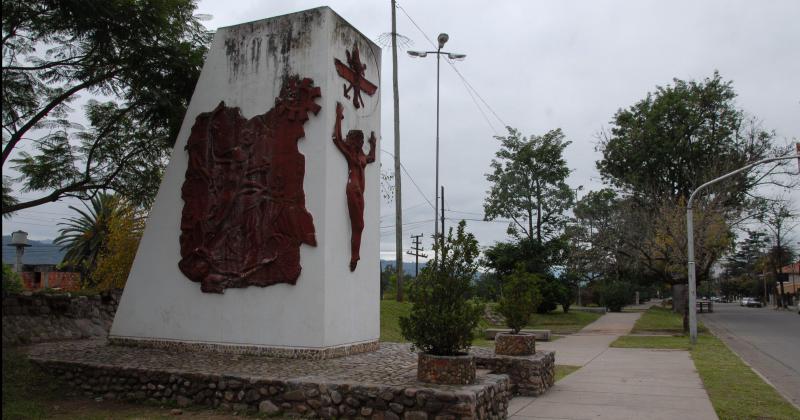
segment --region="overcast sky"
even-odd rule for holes
[[[765,128],[774,129],[781,145],[800,137],[800,1],[534,1],[399,1],[397,31],[414,42],[405,49],[420,50],[434,49],[417,26],[433,41],[441,31],[451,36],[444,50],[467,54],[467,59],[454,65],[478,94],[469,91],[460,77],[443,60],[441,78],[441,182],[445,186],[447,218],[482,219],[483,202],[488,188],[485,175],[499,143],[492,136],[505,133],[504,124],[515,127],[528,136],[561,127],[571,144],[566,150],[566,160],[573,171],[568,181],[573,188],[583,185],[585,191],[602,187],[595,165],[600,156],[595,150],[597,132],[607,127],[615,112],[640,100],[657,86],[669,84],[674,79],[703,79],[718,69],[724,79],[733,81],[738,106],[761,120]],[[402,163],[430,202],[434,195],[435,84],[436,58],[413,59],[401,51],[399,57]],[[203,24],[211,29],[327,5],[374,41],[391,30],[390,1],[274,1],[200,0],[197,12],[214,16]],[[429,250],[433,225],[433,210],[404,172],[402,196],[405,248],[410,247],[410,234],[425,234],[425,248]],[[21,227],[35,239],[52,238],[58,233],[54,223],[68,211],[64,202],[32,209],[2,223],[4,234]],[[384,49],[382,68],[382,149],[393,153],[392,81],[391,49]],[[394,259],[394,203],[383,202],[381,213],[381,250],[383,259]],[[468,227],[484,246],[506,238],[504,223],[468,221]],[[392,170],[392,157],[383,153],[384,170]],[[792,191],[795,206],[800,206],[800,193]]]

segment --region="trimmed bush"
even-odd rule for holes
[[[498,311],[505,317],[507,326],[512,329],[513,334],[518,334],[521,329],[526,326],[532,314],[542,300],[541,294],[538,289],[537,284],[539,281],[539,277],[531,273],[527,273],[522,265],[518,265],[514,273],[508,276],[504,279],[503,294],[499,302]]]
[[[473,234],[465,232],[465,221],[460,221],[454,238],[452,227],[445,239],[443,248],[434,247],[439,253],[439,259],[426,266],[409,291],[409,297],[413,305],[409,315],[400,318],[400,325],[403,336],[416,348],[426,353],[443,356],[458,355],[467,352],[472,342],[474,333],[483,312],[483,305],[469,298],[474,292],[472,282],[478,268],[477,258],[479,254],[478,244]]]
[[[600,302],[603,306],[607,307],[610,312],[620,312],[624,306],[632,302],[633,288],[630,283],[619,281],[613,281],[607,283],[600,288]]]

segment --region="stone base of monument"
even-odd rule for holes
[[[471,352],[474,356],[477,369],[486,369],[493,374],[507,374],[510,381],[512,395],[537,396],[544,394],[555,384],[555,351],[540,351],[531,355],[519,356],[496,355],[492,349],[474,347]]]
[[[408,344],[382,343],[377,351],[324,360],[291,359],[213,352],[184,352],[162,349],[109,345],[105,340],[82,340],[73,342],[42,343],[27,348],[30,360],[47,373],[56,377],[65,394],[93,398],[155,404],[214,408],[242,413],[259,412],[273,416],[292,416],[334,418],[413,419],[506,419],[513,384],[509,373],[481,373],[471,385],[438,385],[417,381],[417,357]],[[488,365],[492,355],[475,357],[478,364]],[[500,361],[495,365],[507,368],[515,366]]]
[[[183,341],[139,339],[135,338],[109,337],[109,343],[113,345],[161,349],[185,352],[198,351],[245,355],[262,356],[280,358],[318,360],[334,358],[374,351],[379,348],[378,340],[324,348],[280,347],[245,345],[239,345],[224,343],[187,342]]]
[[[517,334],[507,333],[501,333],[496,335],[495,340],[495,353],[499,355],[520,356],[525,356],[535,354],[535,337],[533,334],[521,333]]]
[[[466,385],[474,383],[476,375],[476,367],[474,357],[468,354],[453,356],[442,356],[425,353],[419,353],[418,357],[417,378],[422,382],[438,384]]]

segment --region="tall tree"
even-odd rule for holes
[[[492,185],[484,202],[485,220],[508,218],[512,221],[508,229],[509,234],[517,238],[535,242],[541,246],[544,242],[561,234],[566,220],[564,212],[573,205],[574,197],[573,192],[566,182],[570,171],[563,156],[563,151],[571,142],[565,140],[565,136],[560,129],[552,130],[541,136],[524,137],[518,130],[508,127],[508,135],[494,137],[502,143],[491,163],[492,173],[485,175]]]
[[[119,289],[124,288],[132,266],[144,228],[146,216],[140,207],[126,201],[120,197],[116,197],[116,201],[107,223],[107,235],[99,255],[96,266],[91,274],[92,278],[91,283],[95,284],[97,289],[102,290]]]
[[[8,201],[4,190],[3,214],[70,197],[88,199],[98,191],[113,190],[129,197],[136,202],[147,202],[155,195],[167,153],[175,139],[201,67],[209,35],[193,16],[195,0],[118,0],[83,2],[64,0],[29,1],[9,0],[2,3],[2,83],[3,173],[15,168],[22,191],[39,192],[38,198],[19,202]],[[90,100],[85,104],[83,116],[74,107],[80,94],[105,97],[105,102]],[[85,128],[79,121],[89,121]]]
[[[59,236],[52,242],[61,246],[66,252],[61,263],[77,268],[81,273],[81,279],[85,286],[94,286],[91,276],[106,245],[109,232],[109,223],[115,210],[119,203],[118,198],[110,194],[100,193],[90,200],[90,206],[85,204],[85,209],[69,206],[79,215],[69,218],[64,222],[58,224],[62,226]]]
[[[783,266],[790,263],[793,256],[793,252],[788,242],[788,235],[799,225],[798,218],[800,214],[787,200],[778,199],[774,200],[763,201],[762,207],[763,211],[759,217],[759,219],[764,225],[767,228],[772,245],[768,253],[768,262],[775,281],[779,282],[777,288],[777,293],[780,297],[777,302],[777,307],[784,307],[786,304],[783,284],[781,281],[781,272]]]
[[[791,148],[774,146],[774,133],[762,129],[755,120],[736,107],[734,86],[715,72],[712,77],[699,81],[686,81],[675,79],[672,85],[660,87],[629,108],[619,110],[612,119],[610,132],[601,134],[599,149],[604,155],[596,164],[603,178],[620,192],[627,204],[625,212],[626,227],[618,230],[620,239],[629,251],[627,258],[650,274],[673,286],[687,283],[685,249],[686,245],[684,209],[687,198],[701,184],[767,156],[788,154]],[[710,187],[696,201],[695,237],[700,280],[708,277],[710,268],[721,255],[732,239],[731,228],[741,221],[753,204],[749,197],[755,187],[764,183],[797,184],[797,179],[775,177],[781,173],[789,173],[787,162],[756,167]]]
[[[724,81],[716,71],[712,77],[699,82],[674,79],[673,85],[661,86],[631,107],[619,110],[612,119],[610,133],[601,133],[599,148],[604,157],[596,165],[604,179],[623,192],[642,198],[645,202],[656,204],[665,199],[687,199],[694,189],[712,179],[772,154],[784,155],[792,152],[790,147],[781,148],[773,146],[774,133],[761,129],[756,120],[748,117],[735,104],[736,95],[731,81]],[[738,206],[745,200],[746,194],[756,186],[768,180],[779,182],[768,176],[783,167],[788,170],[787,162],[751,169],[711,188],[710,194],[725,194],[725,200],[720,202],[727,207]]]

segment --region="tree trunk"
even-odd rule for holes
[[[672,287],[673,305],[673,309],[672,307],[674,313],[681,313],[686,312],[684,308],[688,308],[688,288],[686,284],[673,284]]]

